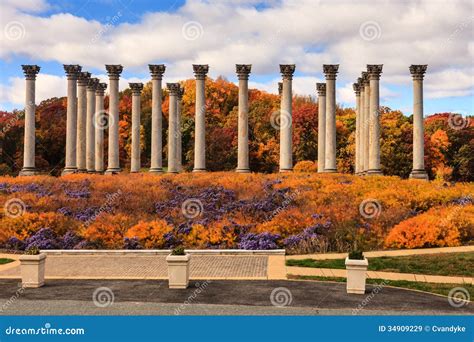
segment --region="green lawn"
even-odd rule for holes
[[[470,294],[470,298],[474,298],[474,285],[466,284],[455,284],[433,283],[418,282],[406,281],[398,281],[378,279],[367,279],[367,284],[376,285],[381,284],[389,286],[404,288],[423,291],[448,296],[450,290],[456,287],[462,287],[466,289]],[[321,281],[346,282],[346,278],[340,277],[331,277],[309,276],[299,276],[289,275],[288,278],[291,279],[314,280]]]
[[[433,254],[395,257],[384,257],[368,258],[369,262],[368,270],[377,271],[424,274],[431,275],[454,276],[474,276],[474,253],[445,253],[441,254]],[[287,260],[287,266],[294,266],[320,268],[326,268],[345,269],[344,259],[321,260],[307,259],[301,260]]]
[[[0,258],[0,265],[9,263],[15,261],[12,259],[4,258]]]

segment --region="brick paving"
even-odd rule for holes
[[[142,256],[110,255],[96,256],[92,255],[82,256],[49,255],[46,260],[46,278],[53,279],[163,279],[167,278],[166,256]],[[268,256],[233,256],[218,255],[214,256],[202,255],[193,255],[191,265],[191,278],[198,279],[267,279]],[[20,278],[20,268],[17,266],[0,271],[0,278]]]

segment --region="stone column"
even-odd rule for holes
[[[280,159],[279,172],[290,172],[293,170],[292,149],[292,79],[295,69],[295,65],[293,64],[284,65],[280,64],[280,71],[282,75],[282,93],[281,97],[280,120]]]
[[[88,173],[95,173],[95,134],[94,117],[96,112],[95,103],[95,94],[98,83],[99,85],[99,80],[96,78],[90,78],[87,87],[87,108],[86,131],[86,167]]]
[[[36,175],[35,158],[35,85],[36,75],[40,72],[40,67],[36,65],[21,65],[26,79],[25,100],[24,144],[23,167],[19,174],[21,176]]]
[[[64,69],[66,73],[68,86],[67,93],[67,117],[66,140],[66,144],[65,167],[62,172],[62,175],[70,174],[77,172],[76,158],[77,122],[77,81],[78,75],[81,71],[82,67],[78,65],[64,65]]]
[[[119,157],[119,77],[123,70],[122,65],[106,65],[106,69],[109,77],[109,120],[108,143],[108,166],[105,174],[112,174],[121,172]]]
[[[166,68],[164,64],[154,65],[150,64],[149,68],[152,78],[152,121],[151,144],[151,166],[149,172],[154,173],[163,173],[162,164],[162,93],[162,78]]]
[[[382,72],[383,65],[367,65],[367,70],[369,75],[370,85],[369,110],[369,135],[370,139],[369,158],[369,166],[368,175],[381,175],[382,173],[380,163],[380,116],[379,93],[379,85],[380,75]]]
[[[318,169],[318,173],[324,172],[325,166],[325,150],[326,128],[326,83],[317,83],[316,85],[318,96],[318,165],[317,163]]]
[[[134,173],[139,172],[141,167],[140,158],[141,153],[140,144],[140,137],[141,97],[141,92],[143,88],[143,83],[128,83],[132,91],[132,132],[131,136],[132,140],[131,153],[131,172]]]
[[[195,113],[195,139],[194,162],[194,167],[193,172],[206,172],[206,157],[205,134],[205,116],[206,112],[205,93],[205,79],[209,69],[208,65],[193,65],[194,72],[196,79],[196,90]]]
[[[177,118],[177,99],[180,89],[179,83],[167,83],[167,87],[169,91],[169,116],[168,139],[168,173],[178,173],[177,157],[177,133],[178,129]]]
[[[360,129],[361,122],[360,99],[360,83],[355,83],[354,82],[353,87],[356,97],[356,120],[355,143],[355,174],[359,174],[361,172],[360,167],[360,162],[361,158],[360,151],[360,141],[361,127]]]
[[[326,79],[326,133],[325,156],[325,167],[324,172],[331,173],[337,172],[336,155],[336,84],[336,76],[338,72],[339,65],[323,65],[323,69]]]
[[[86,72],[81,72],[78,78],[77,85],[78,98],[77,121],[77,132],[76,151],[77,171],[82,173],[87,171],[86,164],[86,136],[87,114],[87,102],[86,87],[88,83],[92,73]]]
[[[95,172],[101,174],[105,171],[104,164],[104,130],[106,129],[108,120],[107,115],[105,111],[104,104],[104,99],[105,91],[107,87],[107,83],[99,83],[97,86],[95,96],[95,103],[96,111],[94,116],[95,136]]]
[[[427,65],[411,65],[409,69],[413,79],[413,99],[414,103],[413,114],[413,168],[409,178],[428,180],[428,175],[425,169],[424,160],[424,123],[423,100],[423,81],[424,75],[427,69]]]
[[[184,94],[184,87],[180,87],[177,97],[177,151],[177,156],[176,154],[178,171],[180,172],[183,170],[182,161],[182,134],[181,130],[182,114],[182,98]]]
[[[248,118],[249,114],[248,91],[248,80],[251,69],[251,65],[240,64],[236,64],[236,72],[238,76],[239,84],[238,111],[238,162],[236,172],[245,173],[250,172],[249,155]]]
[[[370,84],[369,77],[367,72],[363,72],[362,75],[364,87],[364,101],[363,105],[364,119],[364,135],[363,140],[364,140],[363,144],[364,148],[364,174],[367,174],[369,169],[369,151],[370,147],[369,130],[369,111],[370,89]]]

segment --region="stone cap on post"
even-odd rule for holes
[[[180,86],[178,94],[178,99],[181,100],[183,96],[185,91],[183,86]]]
[[[87,86],[87,90],[90,91],[94,91],[94,93],[96,89],[98,84],[100,83],[100,80],[97,78],[90,78],[88,81]]]
[[[251,72],[251,64],[236,64],[236,71],[239,80],[248,80],[250,72]]]
[[[414,80],[423,80],[424,76],[425,72],[426,74],[427,66],[429,65],[411,65],[409,68],[411,74]]]
[[[64,69],[66,73],[68,81],[69,80],[77,80],[78,77],[80,72],[81,72],[82,68],[80,65],[63,65]]]
[[[101,96],[105,95],[105,91],[107,87],[107,84],[105,83],[98,83],[96,89],[96,95],[100,95]]]
[[[78,76],[78,85],[81,86],[87,86],[88,83],[90,78],[91,78],[91,73],[89,72],[80,72]]]
[[[380,78],[380,74],[382,73],[383,65],[384,64],[376,65],[369,65],[368,63],[367,67],[367,71],[369,76],[369,80],[379,80]]]
[[[22,68],[25,76],[27,80],[34,80],[36,79],[36,75],[39,73],[40,69],[41,68],[37,65],[22,65]]]
[[[114,79],[118,80],[123,70],[123,66],[121,65],[104,65],[106,66],[106,70],[110,79]]]
[[[361,74],[362,74],[361,79],[362,77],[362,84],[365,86],[369,86],[370,84],[370,82],[368,72],[363,71]]]
[[[316,83],[316,89],[319,97],[320,96],[326,96],[326,83]]]
[[[166,66],[163,64],[149,64],[149,69],[153,80],[161,80],[166,69]]]
[[[282,74],[282,78],[285,80],[292,80],[293,75],[295,71],[295,64],[280,64],[280,73]]]
[[[356,95],[356,96],[360,96],[360,85],[357,81],[357,83],[353,83],[353,89]]]
[[[143,88],[143,83],[129,83],[129,86],[132,91],[132,95],[138,96],[141,95],[141,92]]]
[[[167,83],[167,87],[169,91],[170,95],[174,96],[178,96],[178,95],[180,91],[180,84],[178,83]]]
[[[324,64],[323,67],[323,73],[325,74],[326,80],[335,80],[338,72],[339,64]]]
[[[281,96],[283,88],[283,84],[282,82],[278,82],[278,92],[280,96]]]
[[[209,66],[206,64],[202,64],[196,65],[198,64],[193,64],[193,68],[194,74],[196,79],[205,79],[206,75],[207,74],[209,70]]]

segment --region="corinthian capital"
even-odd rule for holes
[[[367,71],[369,76],[369,79],[375,80],[379,80],[380,79],[380,75],[382,72],[383,65],[369,65],[368,63],[367,67]]]
[[[280,64],[280,71],[282,75],[283,79],[290,80],[292,80],[293,75],[295,71],[295,64]]]
[[[316,89],[319,97],[320,96],[326,96],[326,83],[316,83]]]
[[[427,65],[411,65],[409,68],[411,74],[413,78],[414,79],[423,80],[424,76],[425,73],[427,69]]]
[[[279,95],[281,95],[283,90],[283,84],[282,82],[278,82],[278,91]]]
[[[88,83],[90,78],[91,78],[91,73],[89,72],[80,72],[78,76],[78,85],[83,86],[87,86]]]
[[[196,79],[205,79],[206,75],[207,74],[209,70],[209,66],[207,64],[205,65],[199,65],[193,64],[193,69]]]
[[[143,88],[143,83],[129,83],[129,86],[132,91],[132,94],[135,95],[140,95]]]
[[[118,79],[123,70],[123,66],[121,65],[106,65],[106,69],[109,77],[111,79]]]
[[[100,82],[98,78],[89,78],[87,85],[87,90],[90,91],[95,91],[99,82]]]
[[[82,68],[80,65],[63,65],[65,71],[68,79],[75,80],[77,80],[78,77],[80,72],[81,72]]]
[[[105,83],[98,83],[96,89],[96,95],[103,95],[101,96],[105,95],[105,91],[107,87],[107,84]]]
[[[362,80],[362,84],[365,86],[369,86],[370,84],[369,76],[368,72],[362,72],[362,77],[361,75]]]
[[[236,64],[236,72],[238,76],[238,79],[248,80],[250,72],[251,72],[251,64]]]
[[[338,72],[339,65],[337,64],[324,64],[323,67],[323,71],[327,80],[335,80]]]
[[[27,80],[34,80],[36,79],[36,75],[39,73],[40,69],[41,68],[37,65],[22,65],[22,68],[25,76]]]
[[[167,83],[167,87],[169,91],[170,95],[178,96],[180,91],[180,84],[178,83]]]
[[[356,96],[360,96],[360,84],[358,83],[353,83],[353,89],[356,95]]]
[[[164,73],[166,69],[166,66],[163,64],[159,64],[153,65],[155,64],[149,64],[149,69],[153,80],[161,80]]]
[[[178,94],[178,99],[179,99],[181,100],[184,94],[184,87],[182,86],[180,86]]]

